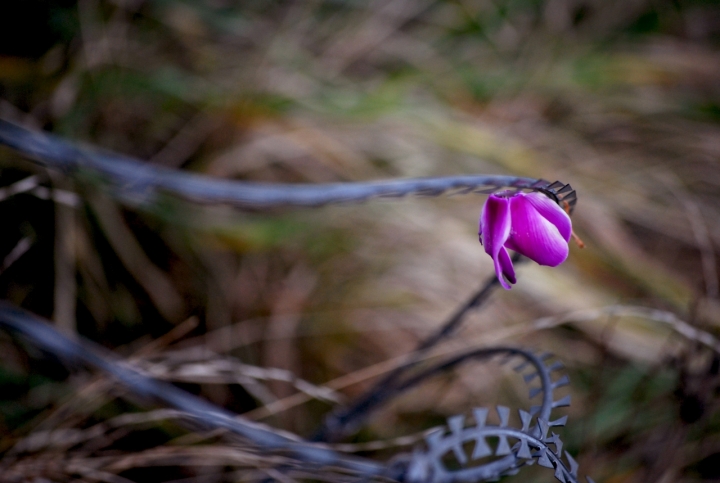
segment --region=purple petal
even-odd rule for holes
[[[503,275],[513,284],[517,282],[513,265],[507,250],[504,247],[500,250],[498,258],[500,267]],[[509,289],[510,287],[503,283],[503,278],[498,274],[499,279],[504,288]],[[497,265],[496,268],[496,273],[498,273],[497,270]]]
[[[571,220],[569,216],[558,204],[542,193],[533,192],[525,195],[525,198],[538,212],[542,216],[555,226],[566,241],[569,241],[572,233],[572,229]]]
[[[496,258],[500,250],[510,234],[511,222],[510,201],[506,198],[490,195],[483,207],[480,222],[480,231],[484,236],[484,247],[486,252],[494,258]]]
[[[541,265],[552,266],[557,266],[567,258],[569,249],[567,240],[557,226],[543,216],[536,208],[536,203],[527,199],[529,195],[523,196],[519,195],[510,199],[510,205],[512,220],[512,232],[505,246],[526,256]]]
[[[504,257],[509,258],[506,251],[503,246],[510,235],[511,223],[510,201],[507,198],[494,195],[490,195],[483,208],[480,220],[480,228],[479,232],[484,238],[484,250],[493,258],[496,274],[501,284],[504,288],[509,289],[510,287],[505,281],[503,277],[503,273],[510,273],[514,279],[514,272],[512,272],[512,264],[510,263],[510,271],[502,270],[506,265],[504,259],[501,263],[500,255],[501,251],[504,252]]]

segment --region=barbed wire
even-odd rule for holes
[[[320,444],[312,444],[291,433],[281,431],[259,423],[247,420],[173,386],[152,378],[89,341],[74,339],[62,334],[40,318],[6,302],[0,302],[0,327],[21,336],[34,346],[72,365],[96,368],[112,376],[132,390],[134,395],[159,402],[181,411],[209,428],[223,428],[250,441],[260,449],[285,452],[299,460],[318,465],[336,465],[368,476],[384,474],[385,466],[370,460],[343,455]]]
[[[418,344],[417,348],[408,356],[408,360],[374,384],[371,388],[362,395],[350,406],[338,409],[327,416],[313,437],[313,441],[334,441],[346,435],[356,429],[372,410],[384,403],[402,389],[399,380],[410,370],[422,360],[424,355],[437,344],[448,337],[458,329],[468,314],[474,309],[479,308],[499,284],[497,277],[491,275],[481,286],[464,304],[459,307],[453,315],[434,332]],[[512,259],[513,264],[521,262],[521,256],[515,252]]]
[[[559,362],[546,365],[549,354],[536,355],[524,349],[505,347],[475,349],[419,369],[418,365],[432,348],[455,332],[470,311],[479,308],[498,284],[496,277],[490,277],[436,332],[420,343],[404,364],[383,378],[354,404],[329,416],[312,441],[244,418],[152,377],[148,373],[90,342],[65,336],[38,317],[6,302],[0,302],[0,327],[19,336],[44,351],[71,364],[99,369],[120,381],[134,394],[167,406],[208,429],[221,429],[242,438],[258,451],[281,454],[304,465],[285,464],[264,470],[271,478],[282,480],[288,472],[318,467],[339,469],[362,480],[379,477],[410,483],[451,483],[457,481],[483,481],[514,473],[523,465],[535,463],[555,468],[555,476],[563,483],[576,483],[577,465],[568,453],[562,461],[562,443],[556,434],[547,435],[549,427],[565,425],[566,417],[550,421],[552,409],[569,405],[569,397],[555,400],[553,390],[568,383],[567,375],[553,381],[551,373],[563,367]],[[222,204],[252,210],[292,206],[319,206],[325,204],[355,202],[376,198],[400,198],[408,195],[435,196],[445,193],[490,193],[503,188],[541,191],[571,213],[577,200],[574,190],[567,184],[523,177],[485,175],[309,185],[272,184],[217,179],[150,164],[128,157],[91,148],[83,148],[50,134],[32,131],[0,119],[0,142],[41,165],[90,182],[100,183],[121,202],[134,206],[147,206],[167,194],[201,204]],[[542,404],[520,411],[522,428],[508,428],[509,408],[498,407],[499,425],[486,425],[487,408],[473,409],[475,425],[464,429],[464,415],[450,417],[447,426],[427,435],[424,449],[419,447],[412,453],[401,454],[386,464],[341,453],[320,441],[330,441],[355,429],[374,409],[431,377],[471,360],[488,360],[498,355],[521,358],[525,361],[514,369],[521,373],[531,365],[534,370],[522,376],[527,383],[539,378],[540,386],[530,388],[529,399],[542,395]],[[5,197],[42,188],[32,176],[0,192]],[[449,450],[457,459],[457,468],[448,470],[443,460]],[[473,440],[476,445],[471,456],[463,453],[464,443]],[[262,377],[292,379],[289,375],[263,372]],[[498,459],[479,465],[467,463],[490,456]],[[497,438],[497,447],[492,450],[484,439],[490,436]],[[507,438],[517,441],[511,448]],[[512,261],[521,261],[517,253]]]
[[[522,374],[526,384],[539,379],[540,386],[530,388],[529,399],[542,395],[542,403],[520,412],[523,428],[507,428],[509,408],[498,409],[501,421],[497,426],[485,425],[486,408],[474,409],[476,425],[464,430],[464,416],[453,416],[448,421],[449,434],[442,428],[426,436],[427,449],[417,449],[411,454],[401,455],[386,465],[367,459],[341,453],[326,445],[304,440],[297,436],[241,417],[166,383],[155,379],[89,341],[74,339],[62,334],[40,318],[6,302],[0,302],[0,328],[19,336],[37,348],[72,365],[99,369],[120,381],[135,395],[164,404],[178,412],[158,413],[159,417],[188,418],[208,429],[222,428],[250,442],[258,450],[275,452],[312,466],[342,468],[363,478],[384,477],[410,483],[450,483],[456,481],[481,481],[510,473],[529,460],[537,460],[539,464],[556,468],[555,474],[562,483],[576,482],[577,467],[571,457],[566,454],[570,469],[562,461],[562,443],[556,434],[548,435],[548,428],[565,424],[567,416],[551,421],[550,414],[553,409],[568,406],[571,400],[567,397],[554,400],[554,390],[569,383],[567,375],[553,381],[551,373],[563,368],[561,363],[545,364],[551,355],[546,353],[537,355],[523,349],[511,347],[495,347],[475,350],[458,355],[427,368],[397,385],[392,392],[396,396],[433,376],[472,359],[486,360],[498,356],[505,356],[505,361],[517,356],[525,360],[513,369]],[[472,460],[493,455],[501,458],[486,464],[464,468],[470,459],[459,451],[467,439],[477,441]],[[448,451],[453,451],[461,464],[460,469],[448,470],[442,460]],[[501,437],[495,450],[488,449],[484,438],[489,436]],[[506,437],[515,438],[519,443],[512,450],[507,444]],[[548,443],[555,444],[555,453],[549,450]],[[529,446],[538,449],[536,453],[529,452]],[[531,427],[533,416],[537,423]]]
[[[147,205],[156,201],[161,194],[168,194],[197,203],[211,205],[219,204],[253,210],[290,206],[311,207],[337,203],[359,202],[374,198],[400,198],[409,195],[436,196],[450,192],[460,194],[477,192],[488,193],[504,188],[527,189],[566,194],[562,184],[558,186],[545,180],[523,177],[495,175],[476,175],[361,182],[329,183],[308,185],[296,184],[265,183],[220,179],[155,165],[122,155],[87,147],[82,148],[51,134],[29,130],[0,118],[0,142],[44,167],[104,183],[111,193],[122,202],[135,206]],[[575,203],[574,197],[567,200],[572,208]]]

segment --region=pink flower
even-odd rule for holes
[[[527,193],[504,192],[490,195],[483,207],[479,225],[479,233],[480,243],[484,245],[485,251],[493,258],[496,274],[502,286],[506,289],[511,288],[504,277],[511,283],[516,283],[515,272],[507,248],[519,253],[542,265],[555,267],[565,261],[569,252],[568,242],[572,234],[571,220],[568,214],[546,195],[537,192]]]

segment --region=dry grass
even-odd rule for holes
[[[717,249],[720,245],[720,126],[720,56],[717,50],[719,9],[712,3],[525,1],[254,2],[129,0],[81,0],[53,13],[59,33],[38,55],[0,54],[0,116],[164,165],[226,178],[307,183],[475,173],[506,173],[571,182],[580,197],[573,224],[587,248],[572,247],[569,260],[557,270],[523,264],[513,291],[498,293],[437,354],[501,342],[554,351],[570,368],[573,403],[564,440],[585,471],[599,481],[693,481],[718,478],[717,333],[720,322]],[[146,370],[235,411],[306,437],[333,405],[352,400],[378,376],[391,369],[481,284],[493,267],[476,240],[476,222],[483,199],[476,196],[372,202],[368,204],[256,213],[201,207],[170,198],[142,212],[118,205],[89,178],[69,179],[36,168],[9,151],[1,151],[2,210],[0,290],[5,298],[53,320],[60,328],[97,340]],[[282,457],[260,454],[222,435],[191,432],[171,410],[140,411],[124,391],[97,377],[68,374],[4,339],[2,472],[7,481],[215,481],[310,478],[343,480],[343,474],[277,473]],[[435,380],[380,411],[355,438],[337,447],[383,459],[447,416],[480,405],[526,406],[525,389],[496,365],[465,367],[447,378]],[[549,482],[550,473],[527,471],[524,478]]]

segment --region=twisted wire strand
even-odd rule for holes
[[[420,343],[405,363],[395,369],[379,380],[368,390],[347,407],[341,407],[328,414],[313,436],[313,441],[334,441],[357,429],[372,411],[396,395],[397,391],[403,390],[400,379],[419,363],[428,351],[454,333],[471,311],[477,309],[484,303],[499,284],[497,277],[493,275],[487,279],[479,289],[447,320],[434,332]],[[517,263],[521,260],[521,256],[515,252],[512,259],[513,263]]]
[[[510,409],[499,405],[496,409],[500,420],[499,425],[486,425],[486,419],[489,412],[488,408],[474,408],[473,413],[475,421],[475,426],[465,427],[465,417],[461,414],[448,419],[449,434],[444,427],[426,436],[427,447],[426,451],[416,451],[411,458],[404,480],[408,483],[448,483],[474,481],[494,481],[503,476],[516,474],[519,470],[520,465],[537,463],[541,466],[555,469],[555,477],[562,483],[578,483],[577,472],[579,466],[569,452],[564,453],[567,463],[562,460],[564,444],[557,434],[548,435],[549,428],[565,425],[566,416],[555,421],[538,419],[538,426],[542,428],[536,433],[530,431],[531,414],[520,410],[519,415],[522,421],[522,428],[518,429],[508,426]],[[471,461],[494,455],[508,455],[500,460],[478,466],[468,466]],[[449,453],[453,453],[460,464],[459,468],[448,470],[443,461],[443,457]],[[471,442],[475,444],[472,454],[469,459],[463,446]],[[495,450],[485,440],[489,437],[495,437],[498,441]],[[507,438],[518,440],[511,448]],[[508,461],[517,461],[521,463],[507,465]],[[533,454],[531,448],[539,450]],[[593,479],[587,478],[588,482],[592,483]],[[549,445],[554,445],[554,451]]]
[[[331,466],[340,467],[364,476],[382,475],[386,470],[385,465],[371,460],[342,454],[322,445],[306,441],[293,434],[280,431],[259,423],[253,422],[190,394],[170,384],[155,380],[119,360],[110,353],[90,342],[65,336],[40,318],[7,302],[0,301],[0,328],[21,336],[34,346],[64,361],[75,365],[98,369],[114,377],[130,389],[135,395],[154,400],[181,411],[208,428],[223,428],[255,444],[259,450],[284,452],[296,460],[322,467]]]
[[[539,393],[542,394],[542,403],[531,413],[536,413],[539,419],[549,419],[553,407],[554,387],[550,373],[555,369],[545,365],[544,360],[548,358],[549,354],[537,355],[525,349],[508,346],[496,346],[492,347],[471,350],[438,363],[407,379],[397,386],[395,395],[410,389],[428,378],[451,369],[472,359],[485,360],[501,355],[522,357],[526,361],[517,368],[518,372],[525,369],[529,365],[533,365],[535,377],[539,377],[540,387]]]
[[[530,389],[529,399],[542,395],[541,404],[529,408],[527,424],[521,431],[528,436],[534,438],[544,437],[541,421],[550,421],[552,409],[569,406],[569,397],[555,401],[554,390],[569,383],[567,375],[553,382],[551,373],[564,367],[558,362],[548,365],[544,362],[552,356],[548,353],[535,354],[523,348],[498,346],[471,350],[453,357],[427,368],[398,385],[395,396],[415,386],[428,378],[474,359],[483,361],[502,355],[508,360],[514,357],[519,357],[525,360],[513,369],[520,374],[532,365],[532,371],[523,375],[525,382],[529,384],[537,378],[541,386]],[[432,483],[441,483],[445,477],[450,481],[463,480],[463,475],[475,474],[474,481],[481,481],[498,477],[517,468],[521,462],[516,452],[511,452],[500,459],[468,469],[461,469],[456,472],[444,472],[442,479],[438,473]],[[439,469],[443,467],[441,459],[444,453],[431,444],[427,452],[416,452],[413,456],[413,461],[417,464],[418,458],[429,460],[424,463]],[[444,440],[454,446],[461,447],[463,439],[467,437],[467,432],[454,427],[452,420],[456,420],[462,416],[453,416],[448,421],[453,430]],[[531,427],[529,423],[534,415],[538,424]],[[404,479],[414,479],[409,473]],[[429,444],[433,438],[426,438]]]
[[[365,478],[383,476],[400,481],[417,481],[411,467],[390,466],[370,460],[339,453],[327,447],[243,418],[166,383],[153,379],[118,359],[112,354],[88,341],[71,338],[62,334],[40,318],[6,302],[0,302],[0,328],[20,336],[34,346],[68,363],[101,370],[112,376],[128,387],[135,395],[161,402],[209,428],[223,428],[255,444],[258,450],[281,452],[300,462],[319,467],[332,466],[342,468]],[[525,375],[526,383],[539,376],[541,387],[531,391],[531,399],[534,391],[543,395],[541,405],[531,409],[522,431],[502,429],[509,434],[534,441],[541,437],[543,442],[548,431],[538,429],[548,422],[551,410],[568,404],[554,400],[553,390],[560,385],[560,380],[553,382],[550,373],[560,367],[555,364],[549,366],[545,364],[548,354],[536,355],[526,350],[512,347],[494,347],[474,350],[458,355],[424,370],[400,383],[394,392],[394,396],[417,385],[432,376],[472,359],[482,360],[501,355],[522,357],[526,361],[513,369],[522,373],[528,365],[534,366],[534,372]],[[501,459],[471,470],[461,470],[458,474],[444,472],[435,483],[448,483],[472,474],[477,482],[488,476],[499,476],[516,468],[519,455],[512,453]],[[444,451],[432,446],[424,456],[416,452],[408,462],[417,465],[419,457],[428,459],[427,463],[437,468],[441,468],[439,459]],[[452,434],[445,437],[444,441],[452,446],[468,436],[466,431],[461,432],[451,421]],[[535,414],[539,424],[530,429],[528,418]],[[564,424],[564,417],[562,423],[550,422],[551,426]],[[486,431],[496,431],[491,426]],[[559,472],[560,465],[556,463]]]
[[[163,192],[197,203],[211,205],[221,204],[243,209],[264,209],[287,206],[311,207],[335,203],[359,202],[374,198],[400,198],[408,195],[435,196],[450,192],[461,194],[473,192],[491,192],[503,188],[543,190],[552,185],[548,181],[524,177],[493,175],[475,175],[360,182],[329,183],[309,185],[264,183],[219,179],[151,164],[126,156],[93,148],[81,148],[55,135],[29,130],[0,118],[0,142],[44,167],[61,171],[67,174],[85,174],[96,177],[108,184],[112,193],[122,201],[131,205],[143,206],[152,203]]]
[[[567,377],[561,378],[554,382],[550,373],[562,367],[556,364],[546,365],[545,361],[552,355],[548,354],[535,354],[525,349],[508,346],[497,346],[488,348],[474,349],[441,361],[389,386],[382,394],[384,403],[417,386],[433,376],[446,372],[472,360],[484,362],[501,355],[508,360],[517,357],[523,358],[523,362],[513,369],[520,374],[531,366],[533,371],[522,376],[527,384],[538,378],[541,386],[530,389],[530,400],[541,394],[541,403],[537,406],[529,407],[529,414],[537,417],[537,421],[548,421],[554,408],[569,405],[569,400],[555,401],[554,390],[567,384]],[[502,458],[474,468],[471,472],[477,476],[476,481],[482,481],[487,474],[497,477],[518,466],[518,458],[516,454],[508,454]],[[441,467],[443,453],[433,450],[426,453],[416,453],[411,461],[416,461],[418,457],[427,458],[432,466]],[[395,467],[395,478],[402,480],[413,479],[406,466]],[[524,429],[528,436],[536,438],[541,435],[540,424]],[[447,473],[447,478],[451,475],[460,477],[462,473]],[[459,442],[465,434],[455,434]],[[451,440],[454,435],[449,435],[446,439]],[[440,483],[440,481],[431,480],[435,483]]]

